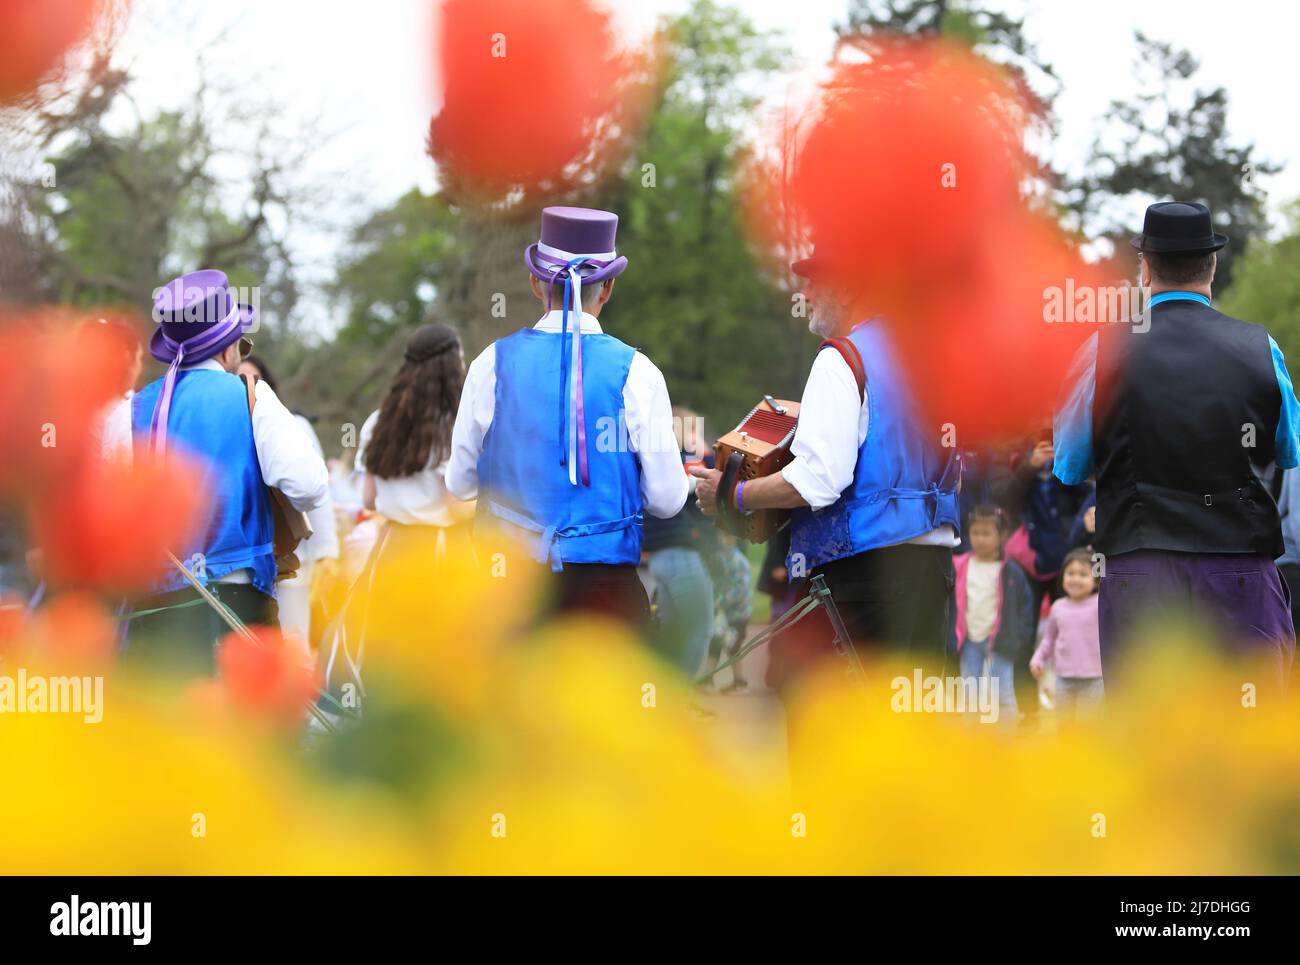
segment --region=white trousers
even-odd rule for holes
[[[304,561],[293,578],[279,582],[276,586],[280,628],[287,641],[291,637],[307,654],[311,653],[310,637],[312,575],[315,561]]]

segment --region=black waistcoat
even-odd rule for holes
[[[1097,471],[1097,550],[1112,555],[1142,549],[1208,553],[1254,553],[1276,558],[1283,550],[1277,506],[1258,474],[1272,462],[1281,398],[1265,328],[1226,316],[1199,302],[1180,300],[1161,303],[1150,310],[1150,329],[1143,332],[1130,325],[1109,325],[1099,337],[1093,422],[1093,445]]]

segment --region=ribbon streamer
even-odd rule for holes
[[[587,256],[577,256],[564,261],[539,251],[536,256],[555,266],[550,281],[552,287],[563,274],[565,281],[562,312],[561,345],[561,387],[559,421],[560,465],[567,465],[571,484],[589,486],[589,464],[585,425],[581,330],[581,295],[582,277],[578,268],[586,263],[601,268],[610,263]],[[571,335],[569,329],[570,306],[576,316]],[[546,311],[551,312],[551,288],[548,287]]]

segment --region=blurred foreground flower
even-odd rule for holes
[[[28,92],[53,68],[69,47],[88,32],[98,0],[42,0],[38,3],[21,0],[5,0],[0,6],[0,101],[8,101]]]
[[[67,475],[34,500],[32,528],[36,544],[43,549],[45,575],[54,583],[96,588],[106,592],[127,594],[142,591],[169,566],[165,552],[181,553],[201,521],[199,512],[204,503],[203,473],[197,465],[177,451],[160,458],[139,450],[132,458],[118,457],[104,460],[91,456],[79,462]]]
[[[1294,704],[1244,701],[1250,671],[1212,660],[1184,627],[1147,635],[1140,659],[1110,699],[1101,726],[1026,739],[949,714],[897,712],[895,678],[912,676],[910,667],[869,664],[865,686],[846,683],[835,666],[808,676],[790,706],[793,785],[779,767],[753,768],[754,746],[723,743],[719,724],[699,723],[690,712],[692,688],[637,641],[607,622],[570,618],[528,629],[514,585],[467,567],[433,586],[422,569],[406,565],[386,587],[370,641],[368,697],[359,723],[294,751],[266,720],[285,721],[306,680],[285,649],[251,649],[243,639],[223,645],[222,675],[231,697],[207,704],[118,672],[108,680],[102,724],[55,714],[0,714],[0,767],[16,792],[0,796],[0,850],[8,872],[292,873],[351,872],[870,873],[1269,873],[1300,871],[1300,713]],[[770,763],[786,757],[779,731],[759,750]]]
[[[1074,293],[1103,288],[1100,271],[1087,266],[1058,226],[1035,211],[1028,193],[1035,167],[1023,144],[1033,109],[1002,68],[947,40],[880,39],[871,61],[836,62],[812,104],[776,130],[777,148],[752,166],[748,203],[753,229],[765,248],[782,252],[814,248],[822,277],[855,321],[883,317],[890,326],[913,389],[929,423],[956,427],[956,446],[999,444],[1037,424],[1051,409],[1072,354],[1093,325],[1117,317],[1110,303],[1091,300],[1088,317],[1074,317]],[[1070,324],[1049,323],[1044,311],[1052,290],[1069,302]]]
[[[429,127],[429,150],[452,194],[468,199],[500,201],[510,192],[544,186],[550,194],[562,193],[562,184],[588,183],[603,172],[613,150],[638,119],[650,86],[651,62],[647,52],[618,48],[609,11],[587,0],[443,0],[439,6],[438,37],[434,61],[444,103]]]
[[[99,458],[99,438],[109,403],[120,400],[126,387],[128,363],[134,352],[124,327],[96,324],[97,314],[48,307],[18,315],[0,311],[0,437],[6,440],[6,458],[0,462],[0,497],[28,498],[42,494],[71,475],[83,460]]]
[[[252,627],[249,637],[233,632],[222,638],[217,651],[218,674],[225,693],[245,713],[279,727],[292,729],[303,724],[306,706],[316,699],[318,687],[316,672],[300,646],[286,642],[279,630],[265,627]]]

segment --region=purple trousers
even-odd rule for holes
[[[1272,559],[1248,554],[1205,554],[1151,550],[1141,550],[1107,557],[1099,598],[1099,628],[1103,673],[1109,683],[1114,668],[1135,644],[1130,632],[1145,614],[1163,611],[1185,617],[1209,618],[1233,654],[1267,661],[1277,666],[1278,682],[1285,684],[1295,651],[1295,631],[1292,622],[1290,592]]]

